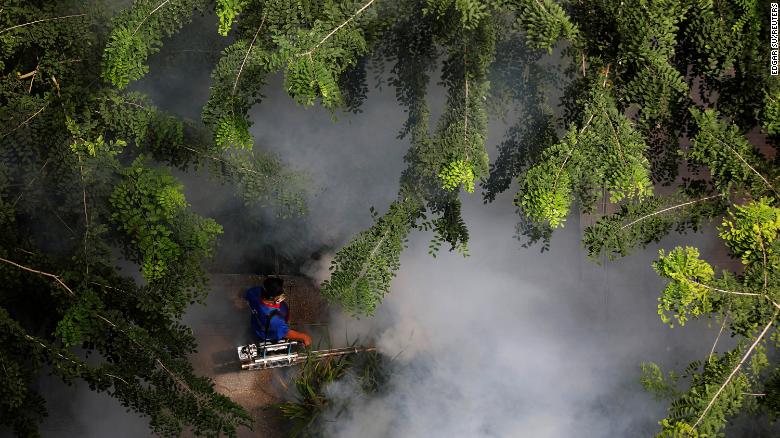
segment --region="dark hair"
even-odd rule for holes
[[[264,280],[263,287],[264,289],[262,294],[262,298],[267,299],[271,299],[277,297],[283,293],[283,287],[284,283],[282,278],[276,277],[268,277]]]

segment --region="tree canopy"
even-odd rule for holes
[[[776,327],[780,302],[776,147],[780,130],[780,86],[769,73],[767,2],[754,0],[563,1],[545,0],[137,0],[116,15],[104,2],[9,1],[0,6],[1,133],[0,138],[0,271],[6,280],[0,288],[0,358],[8,371],[0,377],[0,419],[21,434],[34,434],[44,403],[29,385],[45,365],[67,381],[79,378],[151,418],[151,426],[159,434],[176,434],[187,427],[202,435],[232,434],[249,419],[238,406],[214,392],[211,381],[195,376],[185,357],[196,346],[191,331],[180,323],[182,312],[207,291],[203,266],[221,229],[214,221],[192,213],[170,168],[209,166],[217,178],[238,186],[245,202],[272,203],[282,215],[304,211],[301,180],[277,159],[254,148],[249,110],[262,101],[267,76],[282,72],[286,92],[299,104],[357,112],[367,95],[367,70],[384,69],[408,118],[398,133],[410,142],[396,200],[381,213],[373,212],[374,223],[338,251],[321,293],[355,315],[371,315],[389,290],[408,237],[415,229],[433,231],[432,255],[444,244],[467,255],[469,233],[461,214],[460,191],[473,192],[479,181],[486,203],[513,186],[522,239],[545,246],[574,210],[591,214],[602,201],[615,207],[584,232],[583,244],[590,257],[621,257],[674,231],[696,230],[713,218],[720,223],[719,236],[742,270],[717,274],[694,247],[662,251],[653,267],[669,284],[660,294],[658,311],[663,322],[683,325],[690,318],[714,318],[742,342],[733,350],[713,353],[685,371],[686,385],[647,364],[646,386],[674,399],[659,436],[718,436],[729,418],[745,408],[780,414],[780,371],[765,351],[780,341]],[[124,90],[149,71],[149,58],[198,11],[214,10],[219,20],[216,32],[232,38],[213,70],[209,99],[202,111],[202,124],[183,121],[157,110],[145,95]],[[512,109],[515,119],[491,164],[485,148],[488,117]],[[448,97],[435,124],[426,99],[436,71]],[[115,265],[121,259],[139,266],[141,281],[120,273]],[[59,304],[43,317],[38,308],[53,299]],[[90,351],[99,354],[98,365],[84,357]],[[561,94],[560,112],[554,105],[553,93]]]
[[[149,417],[152,430],[161,435],[179,435],[185,428],[203,436],[235,435],[237,427],[250,425],[250,419],[241,407],[215,391],[211,380],[195,375],[187,356],[197,348],[191,329],[180,322],[189,304],[202,301],[208,289],[202,263],[212,255],[214,245],[223,228],[213,220],[193,213],[171,168],[207,167],[222,181],[236,185],[245,201],[266,203],[273,199],[281,214],[298,212],[303,206],[296,177],[271,155],[217,147],[198,125],[164,114],[139,92],[123,92],[100,79],[100,63],[109,34],[110,3],[14,1],[0,6],[0,100],[0,158],[0,365],[0,425],[10,426],[19,436],[36,436],[39,421],[45,413],[44,401],[33,385],[40,373],[48,370],[69,383],[82,378],[93,390],[107,392],[127,407]],[[122,261],[139,267],[138,275],[119,271]]]

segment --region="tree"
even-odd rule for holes
[[[475,181],[488,175],[488,158],[483,145],[487,120],[485,99],[488,92],[488,66],[492,61],[499,23],[499,5],[468,2],[406,0],[392,4],[378,0],[359,2],[308,1],[304,2],[216,1],[215,7],[220,19],[219,31],[225,35],[235,19],[234,43],[227,48],[214,70],[210,98],[203,111],[203,122],[212,129],[215,144],[250,147],[248,109],[260,101],[265,76],[276,71],[284,71],[286,91],[300,104],[311,105],[318,101],[326,108],[356,110],[364,97],[365,59],[372,54],[393,65],[390,79],[410,116],[400,135],[410,136],[412,144],[406,159],[410,166],[401,178],[398,199],[383,216],[376,216],[376,225],[345,246],[334,259],[334,278],[323,285],[323,293],[357,314],[370,314],[390,286],[407,235],[414,227],[435,230],[432,252],[446,241],[453,249],[466,250],[468,234],[460,215],[459,188],[473,191]],[[103,77],[121,88],[146,73],[146,57],[158,50],[162,36],[176,32],[195,10],[208,6],[206,1],[139,1],[116,18],[103,61]],[[441,56],[445,58],[442,78],[448,90],[448,104],[433,134],[428,130],[429,118],[425,98],[431,65]]]
[[[252,425],[249,415],[238,405],[216,391],[211,380],[195,374],[187,356],[197,348],[192,330],[180,321],[189,304],[202,301],[208,290],[203,266],[223,229],[214,221],[193,213],[169,168],[207,167],[223,182],[237,185],[244,201],[278,204],[280,214],[295,213],[304,207],[299,178],[270,155],[215,145],[201,127],[163,113],[140,93],[120,91],[100,79],[100,62],[107,39],[111,2],[84,2],[8,1],[0,9],[0,133],[0,345],[0,425],[11,427],[18,436],[38,436],[37,424],[46,413],[43,397],[33,387],[40,373],[50,371],[69,384],[80,378],[93,390],[108,393],[128,408],[148,417],[151,429],[159,435],[178,436],[185,429],[204,436],[236,435],[237,428]],[[141,280],[120,272],[117,265],[122,259],[138,266]]]
[[[712,266],[700,258],[697,248],[677,248],[661,253],[652,267],[669,282],[659,298],[658,313],[664,323],[684,325],[689,318],[713,318],[722,326],[708,357],[691,364],[682,375],[672,373],[667,379],[656,365],[646,364],[643,383],[649,390],[673,400],[658,436],[720,436],[729,419],[744,410],[777,416],[777,364],[765,351],[778,340],[776,325],[780,308],[776,278],[777,214],[777,168],[760,143],[751,144],[745,134],[762,129],[766,146],[777,148],[773,104],[778,82],[764,71],[769,61],[762,47],[768,24],[761,17],[768,4],[748,1],[720,2],[638,1],[628,6],[596,1],[571,4],[564,16],[551,7],[541,20],[529,23],[528,37],[569,27],[555,23],[570,19],[576,30],[568,39],[569,73],[577,76],[565,90],[567,133],[557,142],[544,148],[537,160],[518,170],[520,189],[516,199],[527,224],[525,231],[532,240],[548,239],[553,229],[561,226],[573,201],[588,213],[605,192],[618,211],[605,216],[584,232],[583,244],[592,258],[626,256],[632,248],[646,246],[674,230],[699,229],[703,220],[723,217],[718,233],[732,257],[742,260],[742,271],[716,274]],[[726,329],[740,340],[736,349],[718,353],[718,340]],[[663,185],[678,185],[672,195],[651,192],[650,177],[661,192]],[[680,176],[678,170],[686,165],[690,175]]]
[[[744,137],[750,130],[764,129],[767,145],[777,145],[778,83],[764,71],[769,61],[763,36],[770,32],[763,18],[768,3],[755,1],[664,0],[635,2],[526,0],[406,0],[390,5],[380,0],[349,2],[224,1],[215,3],[223,35],[236,18],[235,43],[226,50],[214,74],[215,83],[203,116],[218,142],[247,143],[247,109],[258,101],[264,75],[283,70],[289,95],[304,105],[320,101],[326,108],[354,108],[365,95],[348,78],[363,80],[366,56],[391,66],[390,81],[409,116],[399,135],[409,137],[408,167],[401,177],[398,200],[366,230],[340,250],[333,261],[331,279],[323,284],[323,293],[355,314],[371,314],[389,288],[407,237],[413,228],[435,231],[432,254],[445,242],[465,252],[469,232],[460,216],[459,191],[482,179],[487,202],[517,181],[516,203],[521,216],[519,228],[529,244],[542,241],[544,250],[555,228],[563,227],[573,205],[590,214],[601,200],[618,208],[587,229],[582,241],[590,256],[620,257],[673,231],[697,230],[704,221],[728,214],[720,233],[734,257],[742,258],[745,271],[716,275],[692,247],[661,254],[654,268],[671,283],[660,298],[659,313],[667,323],[670,311],[682,325],[688,317],[716,317],[751,346],[715,356],[688,370],[692,386],[672,404],[672,415],[662,422],[662,435],[713,436],[741,407],[749,386],[764,385],[760,406],[777,414],[773,382],[758,372],[768,361],[762,351],[777,318],[772,245],[776,245],[773,221],[777,202],[775,162]],[[120,86],[144,74],[146,56],[158,48],[159,36],[173,31],[193,7],[204,7],[204,1],[139,2],[118,22],[105,56],[104,76]],[[518,103],[520,117],[499,148],[499,159],[489,168],[484,148],[488,101],[500,105],[502,96]],[[430,132],[426,94],[431,68],[441,62],[441,83],[447,88],[447,103],[434,131]],[[552,87],[563,89],[563,116],[557,116],[546,101]],[[563,70],[557,73],[544,64],[556,48]],[[750,376],[743,366],[748,357],[754,358]],[[678,186],[672,195],[665,187]]]

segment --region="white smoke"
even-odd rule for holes
[[[435,260],[427,254],[427,236],[414,235],[409,249],[403,254],[400,274],[374,319],[360,321],[362,333],[374,333],[378,349],[388,357],[399,356],[393,363],[390,383],[377,395],[366,399],[349,380],[331,393],[335,396],[350,398],[347,413],[331,412],[323,423],[329,436],[344,438],[361,437],[570,437],[651,436],[664,412],[664,404],[656,402],[639,386],[640,362],[654,360],[679,370],[689,361],[706,354],[717,331],[699,322],[673,332],[662,325],[656,313],[656,297],[664,285],[649,267],[655,248],[608,266],[606,272],[582,257],[576,220],[554,237],[551,251],[540,254],[537,248],[525,249],[512,237],[516,217],[508,198],[484,207],[475,196],[467,200],[464,212],[471,231],[470,258],[443,251]],[[702,235],[696,239],[675,237],[675,241],[702,244]],[[353,327],[356,323],[348,319],[340,323]]]
[[[330,268],[334,255],[333,253],[326,253],[316,260],[312,260],[305,264],[301,268],[301,273],[312,280],[316,284],[320,284],[324,281],[330,278]]]

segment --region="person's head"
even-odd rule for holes
[[[283,294],[283,288],[284,284],[282,279],[278,277],[267,277],[264,281],[263,285],[263,289],[262,298],[269,301],[273,301]]]

